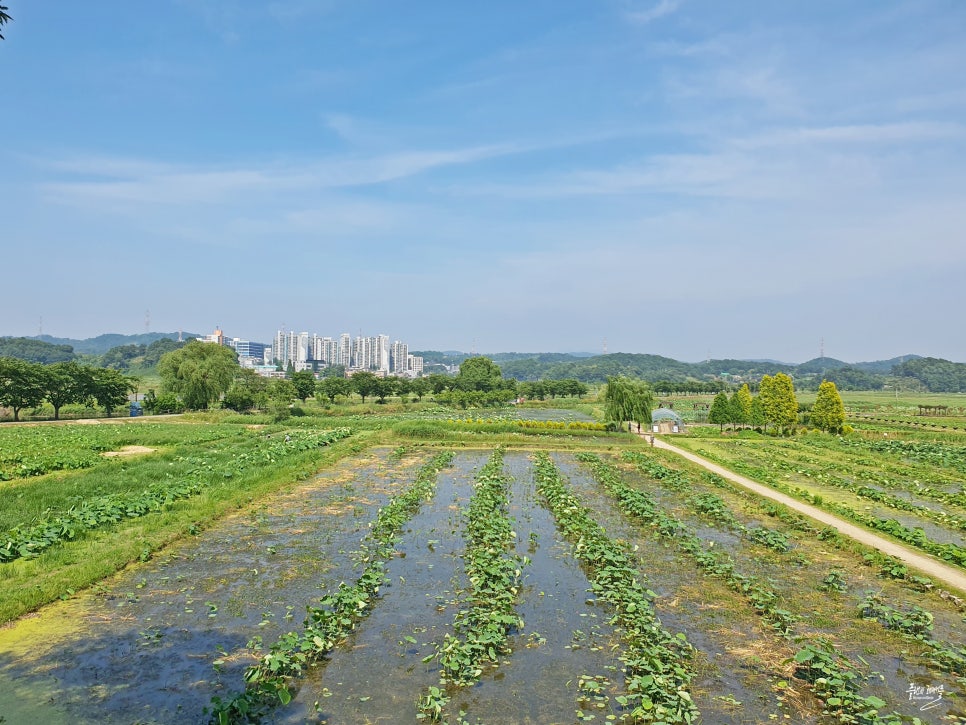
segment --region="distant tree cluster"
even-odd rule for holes
[[[893,369],[893,375],[900,377],[914,379],[931,392],[966,392],[966,364],[952,362],[947,360],[927,357],[923,357],[898,364]]]
[[[54,408],[54,418],[59,419],[61,408],[70,404],[96,404],[104,409],[108,416],[127,401],[128,393],[134,390],[135,381],[115,370],[82,366],[73,361],[58,362],[47,365],[30,362],[16,358],[0,357],[0,406],[11,408],[15,422],[22,410],[36,408],[46,400]]]
[[[800,409],[791,377],[782,372],[772,377],[765,374],[758,386],[759,394],[753,397],[747,384],[735,391],[730,398],[725,392],[719,392],[714,399],[708,417],[708,422],[719,425],[723,431],[724,425],[739,426],[750,426],[767,430],[771,424],[781,436],[797,424]],[[844,405],[834,382],[825,381],[820,385],[816,402],[809,411],[809,423],[818,428],[835,433],[841,432],[845,421]]]
[[[135,369],[143,370],[156,367],[164,354],[180,349],[188,343],[165,338],[161,338],[148,345],[140,344],[132,344],[113,347],[97,358],[101,366],[124,371]]]
[[[0,337],[0,357],[15,358],[34,363],[49,364],[74,360],[76,356],[73,347],[69,345],[56,345],[31,338],[19,337]]]
[[[521,382],[517,384],[517,391],[519,395],[529,399],[544,400],[548,397],[553,399],[559,396],[564,397],[580,397],[587,394],[589,386],[573,378],[563,380],[544,380],[529,382]]]

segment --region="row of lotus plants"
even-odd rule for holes
[[[265,441],[255,452],[243,454],[233,461],[233,470],[217,471],[204,459],[192,459],[187,462],[195,464],[186,480],[157,483],[140,492],[125,494],[113,494],[89,498],[60,515],[46,517],[33,525],[15,528],[0,537],[0,563],[6,563],[22,558],[33,558],[54,545],[76,538],[78,534],[122,521],[161,511],[176,501],[197,495],[217,481],[233,475],[249,456],[263,456],[270,462],[298,452],[328,445],[351,435],[351,429],[341,428],[336,430],[307,434],[296,434],[288,440]]]
[[[772,462],[772,468],[794,473],[849,492],[860,498],[877,502],[896,510],[910,512],[944,527],[966,531],[966,517],[945,510],[933,509],[910,500],[908,496],[936,501],[945,505],[966,506],[966,487],[959,491],[953,492],[922,483],[918,478],[910,482],[902,475],[906,471],[899,471],[894,466],[891,471],[898,476],[894,478],[883,475],[888,469],[881,460],[854,459],[856,466],[849,466],[848,471],[842,474],[841,465],[827,458],[818,460],[806,455],[798,454],[794,456],[785,455],[782,460]],[[900,495],[891,494],[887,490],[898,491]],[[859,483],[856,479],[866,482],[871,485]],[[889,450],[901,450],[900,446]],[[905,443],[898,441],[890,441],[890,443]]]
[[[906,610],[901,610],[885,602],[878,592],[869,592],[858,606],[860,617],[877,621],[888,629],[897,631],[909,638],[923,643],[929,648],[924,656],[936,667],[957,677],[961,685],[966,685],[966,647],[937,640],[933,637],[933,629],[934,615],[916,604]]]
[[[288,704],[292,698],[292,691],[306,668],[318,662],[351,633],[370,612],[385,581],[387,562],[392,556],[403,526],[418,510],[422,502],[434,494],[438,473],[452,461],[453,453],[445,452],[437,455],[421,468],[411,486],[403,493],[393,498],[378,514],[355,557],[363,572],[353,584],[341,583],[337,590],[321,598],[317,605],[310,605],[302,630],[285,633],[245,673],[245,690],[227,698],[212,697],[211,722],[223,725],[258,722],[275,706]]]
[[[927,577],[910,572],[907,566],[897,559],[874,549],[868,549],[841,535],[836,529],[830,527],[818,528],[810,520],[782,505],[754,495],[730,482],[716,473],[706,472],[702,476],[703,480],[715,487],[744,499],[746,503],[753,506],[769,517],[777,519],[796,531],[831,544],[839,549],[850,549],[861,552],[862,562],[867,566],[877,568],[880,576],[890,579],[904,581],[910,589],[919,592],[929,591],[935,588],[934,582]],[[623,457],[630,460],[635,460],[639,454],[634,453]]]
[[[711,451],[702,448],[699,453],[753,479],[767,484],[775,489],[833,513],[873,530],[884,533],[962,568],[966,568],[966,548],[952,542],[939,542],[928,536],[921,528],[906,525],[896,520],[858,511],[846,503],[826,500],[820,495],[811,492],[804,488],[786,483],[772,469],[787,469],[799,472],[787,461],[776,461],[772,467],[757,466],[747,462],[727,459]],[[939,514],[930,517],[938,523],[948,525],[957,521],[960,517]],[[858,495],[857,491],[868,487],[838,479],[841,487]],[[820,482],[835,485],[836,480],[825,474]],[[876,494],[876,500],[887,498],[885,494]],[[897,509],[909,510],[901,504],[896,504]],[[921,515],[920,507],[916,507],[915,514]],[[870,488],[865,498],[872,498]]]
[[[690,694],[690,684],[694,676],[693,650],[683,633],[671,634],[661,625],[652,605],[654,594],[646,588],[643,576],[637,569],[624,547],[613,541],[567,488],[547,453],[538,453],[534,469],[538,492],[545,500],[561,531],[574,545],[575,554],[589,571],[593,592],[614,610],[611,623],[621,631],[625,694],[614,699],[624,708],[621,720],[648,723],[691,723],[697,721],[699,714]]]
[[[748,540],[782,553],[789,552],[790,546],[787,538],[782,532],[762,526],[748,527],[737,519],[721,498],[711,493],[703,493],[690,496],[689,503],[694,509],[712,520],[725,526]],[[640,470],[670,489],[679,491],[691,488],[684,473],[669,468],[638,452],[628,451],[622,454],[623,459],[635,464]]]
[[[459,597],[452,633],[447,633],[434,654],[423,660],[438,659],[440,670],[440,687],[432,686],[421,696],[418,705],[420,719],[440,720],[449,696],[446,691],[448,686],[462,687],[477,683],[487,665],[497,665],[499,656],[506,652],[506,642],[511,632],[523,626],[523,621],[515,608],[518,600],[522,570],[528,563],[527,559],[513,553],[516,537],[508,512],[509,478],[503,471],[503,449],[497,449],[475,478],[474,492],[464,515],[466,546],[463,554],[467,588]]]
[[[796,677],[809,685],[814,695],[824,703],[824,713],[843,723],[876,723],[896,725],[902,721],[898,714],[879,712],[887,703],[874,696],[862,696],[861,689],[866,678],[857,666],[835,650],[831,642],[821,636],[796,634],[795,626],[799,618],[779,606],[781,598],[768,583],[761,578],[738,572],[734,562],[728,555],[710,550],[685,523],[663,512],[650,495],[625,483],[618,468],[589,453],[578,453],[577,458],[590,467],[596,481],[615,498],[619,508],[630,518],[648,526],[659,536],[671,542],[706,574],[722,581],[732,590],[743,595],[778,637],[791,642],[797,649],[793,658]],[[638,459],[644,472],[652,471],[665,480],[687,475],[653,461],[645,462]]]

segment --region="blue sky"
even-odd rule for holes
[[[1,334],[68,336],[143,332],[148,309],[151,331],[224,329],[228,335],[267,341],[280,326],[322,334],[388,334],[420,349],[590,351],[646,352],[687,360],[766,357],[798,362],[825,354],[853,362],[913,353],[966,361],[966,74],[966,2],[941,0],[782,3],[655,0],[436,2],[165,0],[149,5],[120,0],[78,3],[7,0],[13,20],[0,43],[0,202]]]

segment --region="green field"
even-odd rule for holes
[[[264,417],[218,414],[106,423],[0,427],[0,620],[0,713],[13,723],[28,716],[48,722],[151,722],[222,721],[375,722],[746,722],[750,711],[767,721],[913,723],[921,705],[907,696],[910,685],[942,689],[941,701],[926,717],[963,718],[966,681],[963,596],[896,561],[630,435],[599,430],[586,406],[459,412],[426,405],[306,407],[307,415],[272,424]],[[699,426],[672,441],[961,568],[966,526],[966,436],[871,423],[842,438],[811,432],[784,439]]]

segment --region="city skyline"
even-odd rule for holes
[[[804,360],[816,357],[819,339],[838,360],[885,359],[909,353],[966,361],[966,339],[949,328],[950,312],[966,307],[966,244],[966,92],[964,88],[966,5],[955,0],[885,0],[808,4],[674,0],[611,0],[573,5],[549,2],[380,6],[368,2],[273,0],[250,13],[234,0],[163,0],[153,14],[120,0],[87,5],[12,2],[0,52],[5,111],[0,116],[0,246],[7,303],[0,307],[0,331],[15,336],[45,332],[77,338],[142,329],[144,310],[151,310],[151,329],[210,329],[211,321],[261,337],[292,319],[339,319],[346,330],[407,331],[413,349],[596,351],[648,352],[682,360],[721,358]]]

